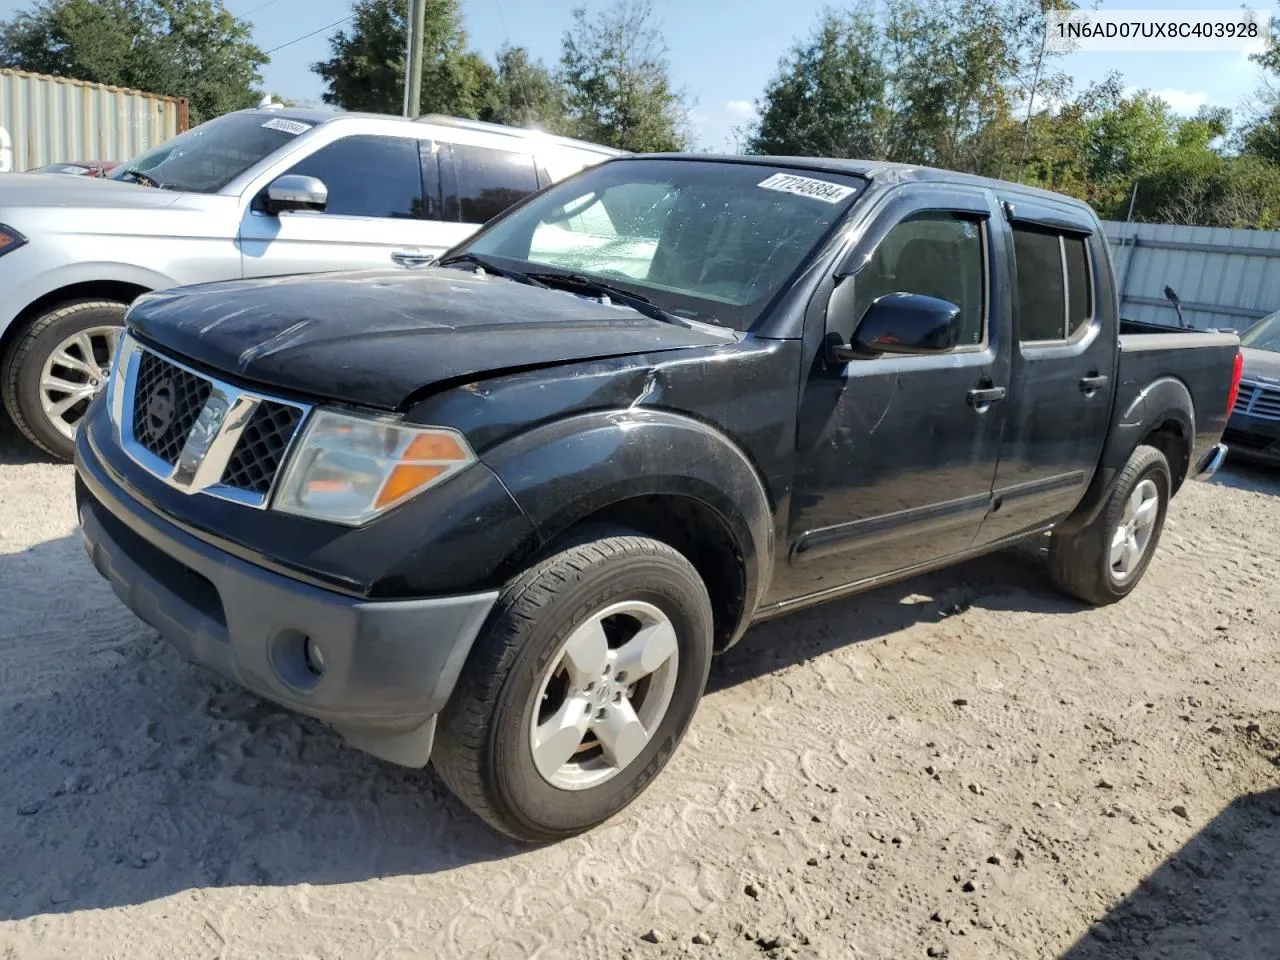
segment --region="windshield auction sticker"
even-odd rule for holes
[[[303,122],[282,118],[274,118],[262,124],[262,128],[277,130],[297,136],[309,130],[311,125]]]
[[[839,202],[855,192],[853,187],[842,185],[827,181],[790,174],[777,173],[760,182],[759,187],[803,196],[833,204]]]

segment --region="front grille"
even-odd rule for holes
[[[1240,384],[1240,390],[1232,412],[1272,420],[1280,420],[1280,388],[1267,387],[1246,381]]]
[[[305,404],[268,397],[197,372],[139,345],[127,346],[137,354],[128,375],[133,383],[125,398],[121,437],[134,460],[171,485],[188,493],[202,493],[252,506],[265,507],[288,449],[311,408]],[[184,453],[191,463],[178,464]]]
[[[262,494],[268,493],[281,464],[284,454],[302,419],[303,411],[292,405],[264,399],[254,412],[224,471],[221,482],[226,485]]]
[[[1253,398],[1254,386],[1248,383],[1242,382],[1239,387],[1239,390],[1232,411],[1234,413],[1247,413],[1248,408],[1250,403]]]
[[[1233,448],[1261,451],[1271,446],[1273,442],[1272,438],[1265,437],[1249,432],[1229,428],[1223,431],[1222,440],[1228,447]]]
[[[132,426],[134,438],[150,452],[171,465],[175,464],[200,413],[212,390],[211,382],[144,350],[140,358],[134,395]]]

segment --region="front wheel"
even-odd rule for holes
[[[106,387],[117,345],[123,333],[126,304],[114,301],[92,300],[64,304],[41,315],[17,336],[0,369],[0,381],[5,407],[21,432],[39,447],[58,458],[69,461],[73,456],[75,432],[91,400]]]
[[[1156,448],[1142,444],[1136,449],[1118,478],[1106,505],[1091,524],[1070,535],[1055,534],[1050,538],[1049,567],[1054,584],[1065,592],[1094,605],[1105,605],[1121,599],[1134,589],[1147,569],[1160,537],[1172,488],[1171,473],[1165,456]]]
[[[712,613],[706,588],[689,561],[665,543],[623,533],[570,547],[542,562],[509,583],[473,649],[439,728],[432,761],[443,780],[464,803],[499,831],[522,841],[541,842],[575,835],[613,817],[645,789],[671,757],[690,722],[705,686],[712,649]]]

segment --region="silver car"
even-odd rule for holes
[[[0,175],[0,395],[11,418],[27,437],[52,454],[68,460],[78,419],[107,379],[128,303],[149,290],[227,279],[363,268],[414,268],[432,260],[522,197],[619,152],[609,148],[523,130],[439,116],[410,120],[376,115],[340,114],[274,107],[233,113],[209,121],[117,167],[106,180],[49,174]]]

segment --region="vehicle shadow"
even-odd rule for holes
[[[1280,468],[1268,467],[1248,461],[1230,458],[1221,470],[1211,478],[1209,482],[1223,486],[1254,492],[1280,496]]]
[[[1234,960],[1273,960],[1280,955],[1280,789],[1239,797],[1155,871],[1061,956],[1060,960],[1125,960],[1136,957],[1184,960],[1227,958]]]
[[[39,463],[58,463],[56,459],[47,454],[25,438],[18,430],[6,413],[0,408],[0,466],[13,465],[23,465]]]
[[[1056,591],[1050,584],[1043,563],[1044,548],[1035,542],[920,576],[768,621],[751,628],[737,645],[713,661],[707,692],[716,692],[785,667],[805,662],[834,650],[878,639],[916,624],[934,623],[973,607],[994,610],[1068,614],[1084,609],[1084,605]]]

